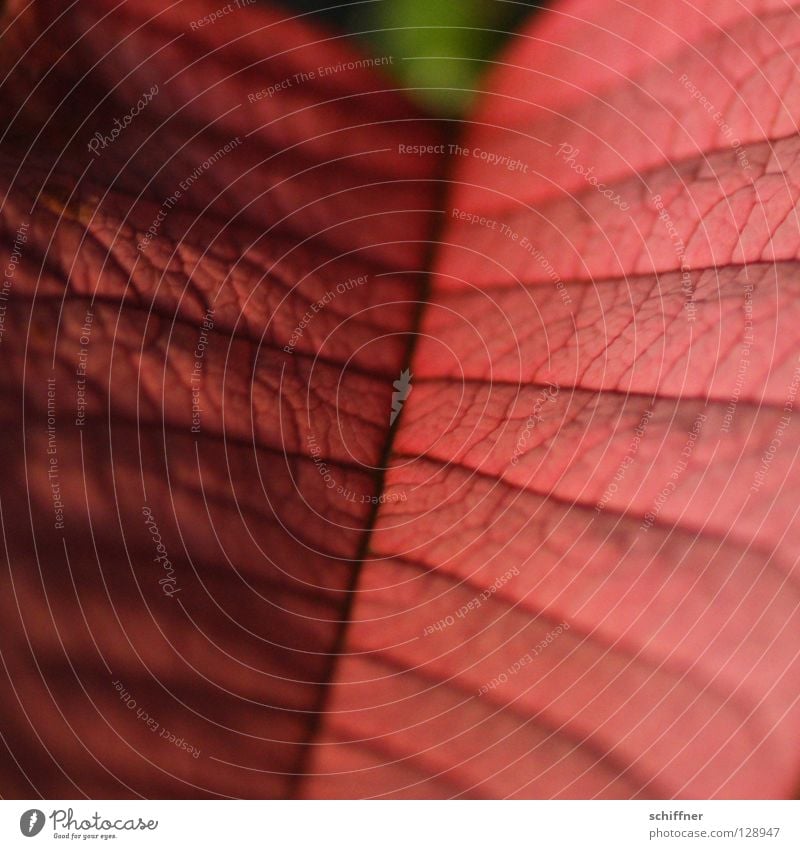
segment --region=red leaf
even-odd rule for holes
[[[796,507],[797,257],[794,18],[783,3],[566,2],[520,36],[496,70],[453,164],[429,299],[415,325],[434,217],[437,157],[403,154],[398,145],[437,144],[438,138],[371,68],[296,77],[358,60],[338,38],[258,7],[197,26],[218,4],[81,1],[67,8],[11,3],[3,62],[3,268],[13,268],[0,345],[5,350],[2,518],[8,564],[4,600],[2,730],[10,755],[0,765],[5,796],[199,796],[772,797],[792,794],[798,774]],[[112,130],[155,85],[159,88],[112,139]]]
[[[138,0],[134,3],[37,3],[5,35],[26,48],[2,91],[8,133],[2,151],[4,269],[16,263],[4,314],[2,518],[10,566],[4,581],[2,650],[6,665],[2,730],[10,751],[0,773],[4,795],[69,796],[289,796],[302,769],[343,619],[388,429],[392,384],[404,361],[426,245],[433,163],[392,154],[395,134],[427,143],[433,134],[372,70],[356,69],[296,81],[295,75],[360,59],[336,38],[259,8],[242,9],[204,29],[190,26],[218,6],[188,1],[172,6]],[[289,79],[292,85],[250,102],[248,95]],[[110,139],[94,153],[87,147],[97,133]],[[156,85],[159,89],[140,109],[136,102]],[[27,241],[13,250],[20,222]]]
[[[409,499],[380,509],[348,636],[316,769],[333,774],[308,784],[307,795],[590,797],[767,797],[792,795],[800,768],[798,694],[797,484],[798,250],[794,35],[797,18],[781,4],[571,2],[563,4],[517,40],[496,72],[455,161],[435,284],[411,367],[416,381],[396,441],[388,484]]]

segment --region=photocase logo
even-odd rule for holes
[[[45,823],[45,815],[41,810],[35,809],[31,809],[24,812],[20,818],[20,829],[23,835],[30,837],[35,836],[41,831]]]
[[[402,410],[403,404],[407,399],[412,389],[411,382],[412,376],[409,369],[405,369],[400,375],[399,379],[393,382],[393,386],[395,390],[392,394],[392,407],[390,417],[390,427],[394,422]]]

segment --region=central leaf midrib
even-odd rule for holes
[[[303,742],[297,770],[290,780],[290,798],[300,798],[303,782],[309,775],[308,771],[313,759],[314,743],[322,731],[324,718],[330,701],[340,660],[344,654],[353,609],[363,566],[368,556],[370,544],[380,508],[380,497],[371,506],[358,548],[353,558],[353,567],[345,592],[346,596],[339,625],[329,653],[327,667],[322,681],[318,684],[319,692],[306,738]],[[441,234],[446,225],[445,204],[450,183],[451,157],[441,154],[437,173],[430,180],[434,185],[431,235],[426,247],[418,296],[408,333],[409,337],[400,370],[411,369],[416,349],[425,308],[430,301],[431,281]],[[374,472],[376,497],[384,493],[386,474],[392,455],[395,438],[403,418],[402,411],[389,427],[382,451]],[[449,131],[441,134],[445,143],[457,140],[461,125],[451,119],[443,119],[441,124]]]

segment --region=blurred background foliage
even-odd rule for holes
[[[321,18],[329,25],[356,38],[365,53],[377,56],[393,56],[393,63],[382,68],[384,72],[390,73],[432,114],[454,117],[464,114],[480,85],[480,79],[490,69],[488,62],[521,25],[545,3],[540,0],[365,0],[338,3],[303,0],[280,0],[280,4],[289,10]]]

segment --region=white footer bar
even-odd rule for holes
[[[627,801],[403,801],[325,801],[303,802],[271,801],[23,801],[0,801],[0,847],[73,844],[108,845],[116,847],[191,847],[217,846],[229,849],[241,847],[383,849],[472,849],[533,849],[610,847],[617,849],[704,847],[751,849],[800,848],[800,802],[758,801],[703,801],[669,802]]]

